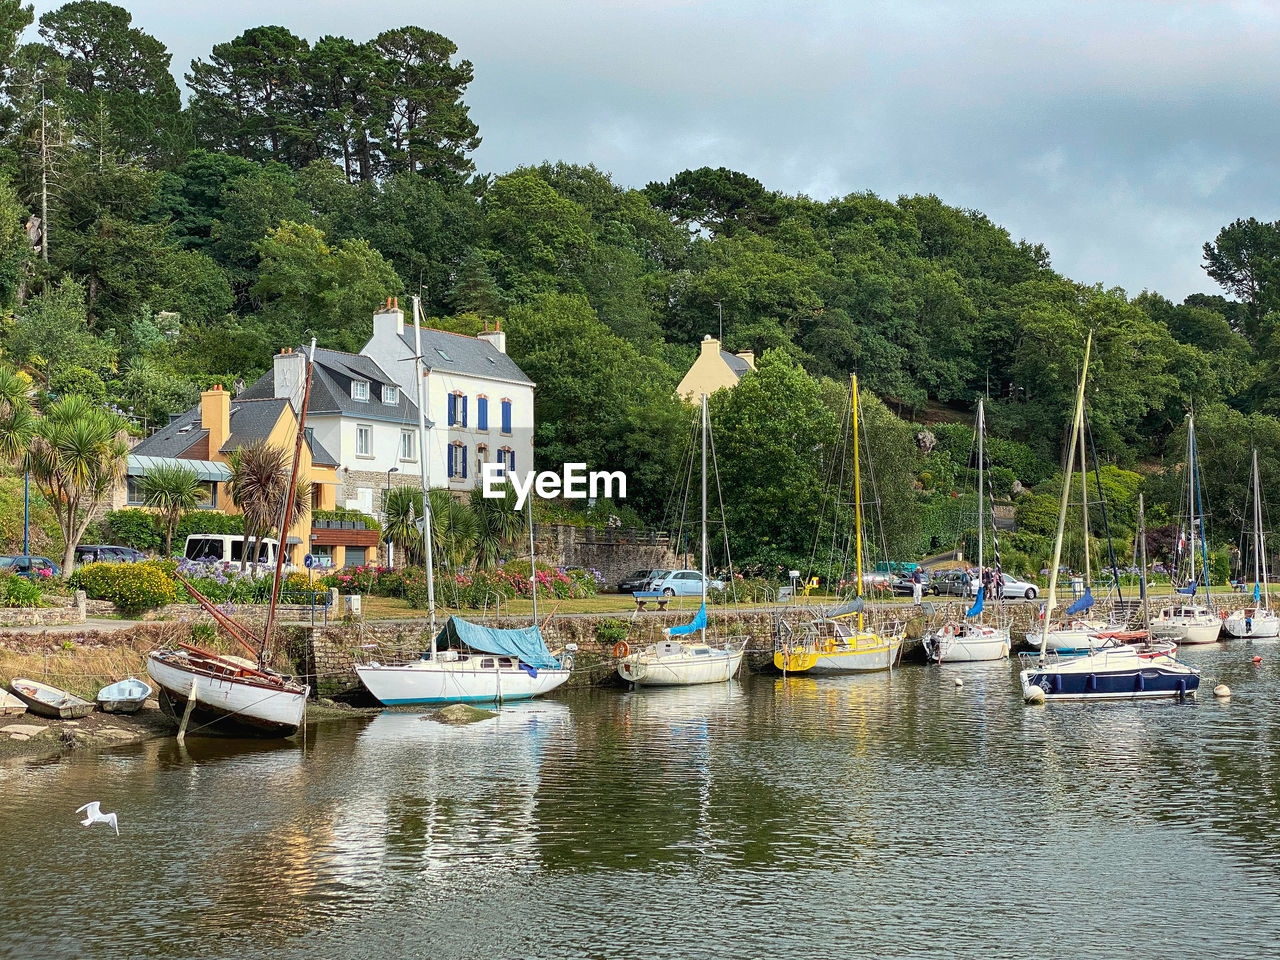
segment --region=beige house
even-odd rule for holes
[[[708,334],[702,341],[699,355],[677,387],[677,394],[689,401],[696,401],[704,394],[710,395],[722,388],[733,388],[744,374],[754,369],[754,351],[741,351],[735,354],[721,349],[720,341]]]

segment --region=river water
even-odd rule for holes
[[[1205,649],[1187,655],[1205,669],[1204,693],[1197,702],[1023,706],[1011,662],[942,668],[908,665],[893,674],[819,680],[752,676],[737,685],[633,692],[594,691],[504,708],[498,719],[448,728],[404,712],[311,727],[305,744],[191,739],[184,750],[168,739],[0,770],[0,955],[17,957],[428,958],[1081,957],[1259,957],[1280,954],[1280,841],[1277,746],[1280,735],[1280,645]],[[94,798],[120,816],[121,834],[78,826],[74,808]],[[1236,696],[1222,704],[1207,692],[1227,682]]]

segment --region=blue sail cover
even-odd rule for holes
[[[982,613],[984,606],[984,602],[985,590],[980,590],[978,594],[975,602],[965,615],[966,618],[976,616]]]
[[[665,632],[668,636],[674,636],[690,634],[706,628],[707,624],[707,617],[706,608],[704,603],[691,623],[681,626],[677,626],[666,629]]]
[[[537,626],[520,629],[499,629],[477,625],[455,616],[449,618],[435,641],[439,649],[442,639],[446,649],[455,641],[477,651],[515,658],[523,663],[536,668],[560,668],[560,662],[551,655]]]
[[[1255,604],[1259,603],[1261,596],[1260,583],[1255,582],[1254,595],[1253,599]]]
[[[1092,597],[1090,588],[1086,586],[1084,593],[1071,604],[1066,610],[1064,616],[1070,616],[1089,609],[1094,605],[1094,598]]]
[[[1189,585],[1183,588],[1178,588],[1176,592],[1183,595],[1189,596],[1193,596],[1197,593],[1198,582]]]

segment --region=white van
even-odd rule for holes
[[[196,562],[218,563],[238,566],[244,557],[246,549],[252,550],[252,537],[247,548],[244,535],[202,534],[195,534],[187,537],[184,549],[184,555],[186,559]],[[261,541],[257,563],[269,566],[275,566],[279,542],[270,538],[265,538]],[[284,569],[291,570],[293,566],[286,561]]]

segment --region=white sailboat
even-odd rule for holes
[[[895,623],[884,633],[867,628],[865,617],[863,590],[863,514],[860,481],[858,434],[859,427],[857,378],[855,374],[851,379],[850,417],[852,430],[855,543],[856,592],[851,600],[808,624],[803,634],[792,641],[782,643],[774,653],[774,665],[785,673],[802,673],[808,675],[863,673],[891,670],[900,660],[906,633],[901,624]]]
[[[983,622],[986,588],[980,586],[978,598],[961,621],[949,621],[937,629],[926,634],[922,641],[927,658],[938,663],[953,663],[997,660],[1006,658],[1010,650],[1010,636],[1008,628]],[[977,558],[980,584],[984,569],[984,504],[988,492],[984,486],[984,453],[985,425],[984,400],[979,397],[976,430],[977,437],[978,549]],[[998,544],[995,539],[994,509],[992,515],[993,547],[996,551],[996,571],[1000,571]]]
[[[1229,637],[1244,639],[1273,639],[1280,636],[1280,618],[1269,606],[1269,581],[1266,556],[1265,539],[1262,528],[1262,515],[1260,495],[1260,481],[1256,447],[1252,453],[1252,480],[1254,535],[1253,539],[1255,584],[1253,605],[1234,612],[1222,622],[1222,632]]]
[[[728,682],[739,671],[744,656],[747,638],[726,641],[720,648],[706,641],[707,614],[706,607],[708,575],[707,564],[707,440],[709,429],[707,397],[704,393],[701,398],[702,460],[701,483],[701,558],[702,602],[698,613],[690,624],[666,629],[668,640],[648,645],[633,653],[624,643],[617,669],[621,678],[639,686],[683,686]],[[695,633],[700,633],[699,643],[670,639]]]
[[[1158,641],[1172,641],[1179,645],[1214,643],[1219,639],[1222,622],[1212,609],[1209,588],[1207,540],[1200,503],[1200,491],[1198,461],[1193,417],[1188,416],[1188,495],[1190,535],[1188,549],[1190,569],[1188,586],[1175,591],[1180,595],[1194,599],[1201,585],[1196,568],[1197,542],[1202,553],[1201,570],[1206,603],[1202,604],[1190,599],[1164,607],[1151,622],[1151,639]]]

